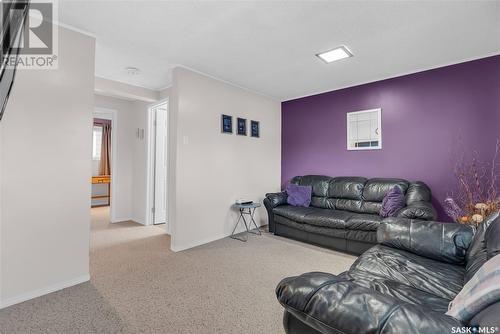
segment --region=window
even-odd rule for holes
[[[94,126],[93,129],[93,147],[92,154],[93,160],[100,160],[101,158],[101,150],[102,136],[103,128],[100,126]]]
[[[367,110],[347,113],[347,150],[363,150],[382,149],[381,116],[381,109],[373,109],[371,110]]]

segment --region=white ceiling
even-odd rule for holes
[[[280,100],[285,100],[387,78],[500,53],[500,1],[337,1],[227,2],[199,1],[195,2],[139,1],[78,1],[60,0],[59,5],[59,20],[63,23],[91,33],[97,37],[96,60],[96,76],[153,89],[158,89],[168,86],[171,80],[171,69],[175,66],[184,66]],[[353,58],[327,64],[315,57],[316,53],[331,49],[344,44],[355,54]],[[141,75],[131,76],[123,70],[127,66],[139,67]]]

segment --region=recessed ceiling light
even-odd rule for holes
[[[346,58],[352,57],[354,55],[344,46],[340,46],[340,47],[315,55],[327,63],[329,63]]]
[[[128,73],[126,74],[133,75],[137,75],[141,72],[140,71],[138,68],[134,67],[126,67],[125,70]]]

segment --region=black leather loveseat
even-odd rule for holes
[[[435,220],[437,215],[435,210],[430,202],[431,192],[428,186],[422,182],[411,183],[402,179],[369,179],[361,177],[335,177],[309,175],[294,177],[290,183],[306,186],[312,186],[312,198],[310,207],[296,207],[287,205],[287,192],[265,194],[264,204],[268,213],[269,231],[275,234],[323,246],[337,250],[360,254],[376,244],[376,231],[383,218],[379,214],[383,199],[389,190],[398,185],[406,196],[406,207],[398,212],[398,216],[412,219],[429,220]]]
[[[449,303],[485,262],[500,253],[500,218],[496,215],[482,224],[475,233],[470,226],[457,224],[408,220],[401,218],[388,218],[378,229],[379,245],[373,247],[360,256],[348,271],[337,276],[327,273],[313,272],[282,280],[276,290],[278,300],[285,307],[284,326],[287,334],[364,334],[368,333],[397,334],[496,333],[500,332],[500,302],[492,302],[464,323],[445,314]]]

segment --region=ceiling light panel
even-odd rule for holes
[[[331,50],[317,54],[316,56],[318,57],[327,63],[329,63],[343,59],[348,58],[353,56],[353,55],[345,46],[341,46]]]

